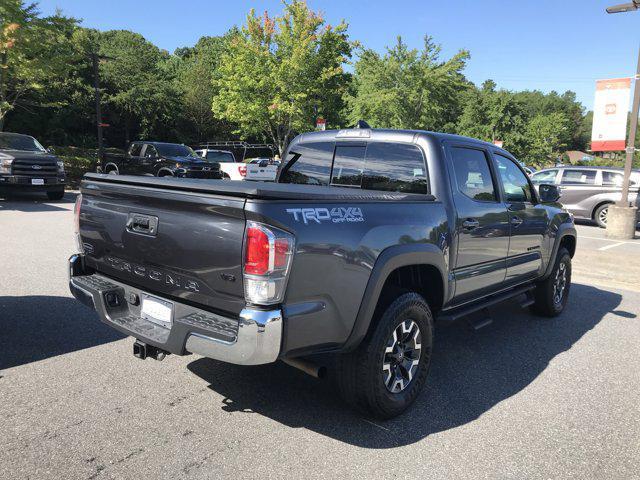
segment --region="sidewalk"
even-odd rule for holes
[[[578,247],[572,263],[572,280],[589,285],[617,288],[636,291],[640,291],[640,239],[620,241],[605,238],[605,230],[597,227],[582,225],[578,225]]]

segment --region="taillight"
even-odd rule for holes
[[[278,229],[254,222],[248,222],[246,227],[244,266],[244,280],[245,298],[250,303],[265,305],[281,302],[284,296],[288,276],[292,259],[294,247],[294,240],[291,234]]]
[[[238,168],[239,174],[243,177],[245,177],[247,174],[247,166],[245,165],[240,165]]]
[[[78,194],[74,207],[74,235],[76,242],[76,247],[80,253],[84,253],[84,249],[82,243],[80,235],[80,215],[82,200],[82,194]]]

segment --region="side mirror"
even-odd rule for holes
[[[539,196],[542,203],[554,203],[558,201],[561,196],[561,192],[559,187],[555,185],[549,184],[541,184],[538,186]]]

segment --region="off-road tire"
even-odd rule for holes
[[[537,314],[548,317],[554,317],[559,315],[565,308],[569,295],[571,283],[571,256],[566,248],[561,247],[557,253],[554,265],[551,274],[545,280],[538,282],[534,291],[534,303],[531,307],[532,311]],[[558,277],[564,275],[564,285],[560,297],[559,302],[557,297],[558,289]]]
[[[426,381],[431,363],[433,336],[433,318],[430,308],[423,297],[415,293],[404,293],[395,299],[380,316],[378,321],[373,323],[369,332],[356,350],[352,352],[338,355],[336,359],[336,382],[339,391],[344,400],[366,414],[381,419],[389,419],[402,413],[416,400]],[[397,328],[405,321],[413,321],[418,327],[421,338],[420,359],[412,377],[403,390],[396,393],[390,392],[384,380],[383,369],[388,342]]]

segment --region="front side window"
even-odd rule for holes
[[[288,168],[283,173],[279,180],[282,183],[287,183],[317,185],[329,185],[334,149],[334,142],[314,142],[312,143],[301,143],[293,146],[289,152],[285,161]]]
[[[148,158],[154,158],[158,157],[157,151],[153,145],[147,145],[145,152],[145,157]]]
[[[359,146],[341,145],[336,147],[332,173],[331,184],[335,185],[357,187],[361,187],[364,168],[364,163],[366,146]]]
[[[452,157],[455,176],[459,191],[466,196],[477,201],[495,201],[497,200],[488,159],[484,151],[476,149],[461,147],[454,147],[452,150]]]
[[[130,148],[130,150],[129,155],[133,157],[139,157],[141,154],[142,149],[143,145],[141,144],[133,144]]]
[[[381,191],[390,191],[425,194],[429,192],[427,174],[424,159],[420,149],[415,145],[374,142],[367,145],[365,165],[362,182],[362,188]]]
[[[503,186],[505,197],[505,201],[510,202],[532,202],[533,196],[531,186],[526,176],[519,167],[510,159],[496,153],[495,158],[498,169],[500,180]]]
[[[573,169],[571,170],[565,170],[563,173],[561,183],[564,185],[594,185],[597,171],[595,170],[583,170]]]
[[[534,184],[554,184],[557,176],[558,170],[547,170],[543,171],[533,174],[531,179]]]

